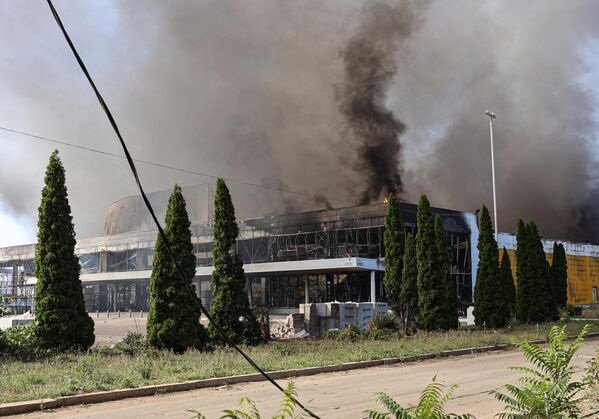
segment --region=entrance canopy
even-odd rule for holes
[[[244,264],[245,275],[252,276],[300,275],[304,274],[331,273],[366,272],[377,271],[384,271],[384,264],[382,260],[377,259],[354,257],[348,258],[322,259],[309,260]],[[86,274],[81,274],[80,277],[83,283],[109,281],[130,280],[149,279],[151,274],[151,270],[141,270],[137,271],[111,272],[105,272]],[[214,269],[211,265],[207,267],[196,267],[196,277],[210,277]],[[33,285],[38,281],[34,276],[27,278],[27,285]]]

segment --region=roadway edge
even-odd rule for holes
[[[46,399],[0,404],[0,416],[14,415],[78,405],[92,404],[120,400],[129,398],[153,396],[155,395],[244,383],[266,381],[260,373],[249,374],[173,383],[104,391]],[[499,345],[460,349],[403,357],[386,358],[377,360],[359,361],[327,366],[302,368],[267,372],[274,379],[283,379],[327,373],[338,372],[388,365],[410,363],[427,360],[509,350],[516,347],[512,343]],[[586,334],[585,339],[599,337],[599,332]],[[531,341],[539,344],[546,343],[546,340]]]

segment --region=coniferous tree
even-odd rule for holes
[[[528,226],[529,230],[529,239],[531,262],[531,274],[533,287],[532,289],[536,291],[531,302],[533,306],[529,310],[529,321],[536,322],[542,322],[559,319],[559,312],[554,299],[553,288],[551,277],[550,266],[546,258],[543,246],[536,224],[531,221]]]
[[[74,253],[76,241],[65,180],[65,170],[56,150],[50,156],[45,176],[41,202],[38,212],[38,239],[35,258],[37,279],[35,309],[36,324],[35,331],[40,343],[43,347],[62,350],[73,349],[87,350],[95,341],[93,321],[87,313],[85,308],[82,284],[79,277],[80,267],[78,258]]]
[[[417,212],[417,223],[416,246],[417,264],[418,314],[417,321],[419,328],[426,330],[437,330],[445,327],[445,288],[439,275],[439,264],[438,250],[433,219],[429,202],[426,196],[422,195],[419,202]]]
[[[438,214],[435,218],[435,237],[437,245],[437,275],[441,284],[442,298],[443,321],[439,328],[445,330],[458,328],[459,324],[459,316],[458,312],[459,304],[456,287],[451,274],[451,265],[447,250],[445,231],[440,217]]]
[[[400,303],[400,317],[402,322],[404,333],[408,334],[412,333],[414,328],[418,310],[418,292],[417,283],[418,273],[416,251],[416,243],[413,233],[409,232],[405,238],[405,251],[403,257],[403,265],[401,287],[399,299]]]
[[[562,244],[555,242],[553,249],[553,258],[551,268],[551,275],[553,283],[554,295],[554,301],[558,307],[565,307],[567,304],[567,291],[568,287],[567,278],[567,262],[565,250]]]
[[[505,287],[500,274],[499,259],[497,244],[494,235],[491,219],[487,208],[483,205],[480,215],[478,248],[479,252],[479,259],[477,273],[477,279],[474,294],[474,313],[476,325],[485,325],[491,328],[502,328],[508,323],[510,315],[507,292],[509,292]]]
[[[516,257],[516,276],[517,282],[516,297],[516,318],[522,322],[529,322],[529,312],[531,296],[534,291],[531,287],[531,282],[529,270],[529,229],[522,219],[518,219],[516,239],[517,240]]]
[[[256,343],[261,340],[261,334],[260,327],[250,306],[248,296],[244,290],[246,282],[243,267],[243,262],[239,255],[232,250],[233,245],[239,233],[239,229],[235,217],[234,209],[229,191],[223,179],[218,179],[216,185],[214,208],[213,237],[213,260],[214,270],[212,276],[214,299],[211,304],[210,313],[213,319],[230,340],[236,343],[244,342],[251,344]],[[208,327],[211,336],[216,340],[226,344],[211,322]]]
[[[532,221],[527,225],[520,219],[518,223],[516,255],[517,259],[517,293],[516,316],[521,322],[543,322],[558,318],[559,314],[553,298],[552,286],[550,278],[549,266],[546,260],[541,240],[536,226]]]
[[[384,237],[385,259],[385,271],[383,280],[385,291],[390,307],[396,314],[400,315],[400,297],[402,278],[403,260],[405,236],[401,218],[399,206],[393,194],[389,194],[385,219]]]
[[[150,309],[147,320],[147,340],[153,347],[172,350],[180,354],[189,348],[204,349],[207,341],[207,332],[200,322],[201,311],[190,292],[193,288],[192,283],[195,276],[196,260],[191,239],[190,223],[185,201],[180,187],[176,184],[169,199],[165,220],[164,232],[183,275],[184,285],[168,252],[166,244],[159,233],[155,245],[150,283]]]
[[[516,305],[516,288],[514,283],[514,279],[512,273],[511,262],[509,256],[505,247],[504,246],[500,267],[500,274],[502,283],[510,313],[510,317],[515,315]]]

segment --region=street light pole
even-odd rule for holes
[[[496,189],[495,173],[494,154],[493,131],[493,120],[496,119],[496,114],[487,110],[485,112],[489,119],[490,134],[491,152],[492,174],[493,194],[494,216],[495,238],[497,240],[498,231],[497,212]]]

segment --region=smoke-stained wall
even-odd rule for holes
[[[578,240],[597,237],[595,224],[596,96],[599,9],[591,1],[486,2],[314,1],[156,1],[55,3],[137,157],[277,188],[309,191],[309,196],[287,194],[230,183],[239,218],[378,200],[389,190],[412,202],[426,192],[434,205],[467,211],[491,202],[487,107],[498,114],[495,133],[500,230],[512,231],[518,217],[537,220],[544,235]],[[0,4],[0,11],[6,18],[0,30],[0,47],[7,58],[0,65],[0,78],[5,88],[0,104],[1,124],[118,153],[116,140],[44,5],[9,1]],[[69,191],[79,235],[99,234],[110,203],[136,192],[124,161],[60,147],[67,171]],[[9,211],[35,218],[44,166],[53,146],[2,133],[3,153],[1,202]],[[141,175],[148,190],[170,189],[175,182],[185,185],[203,183],[210,179],[142,166]]]

